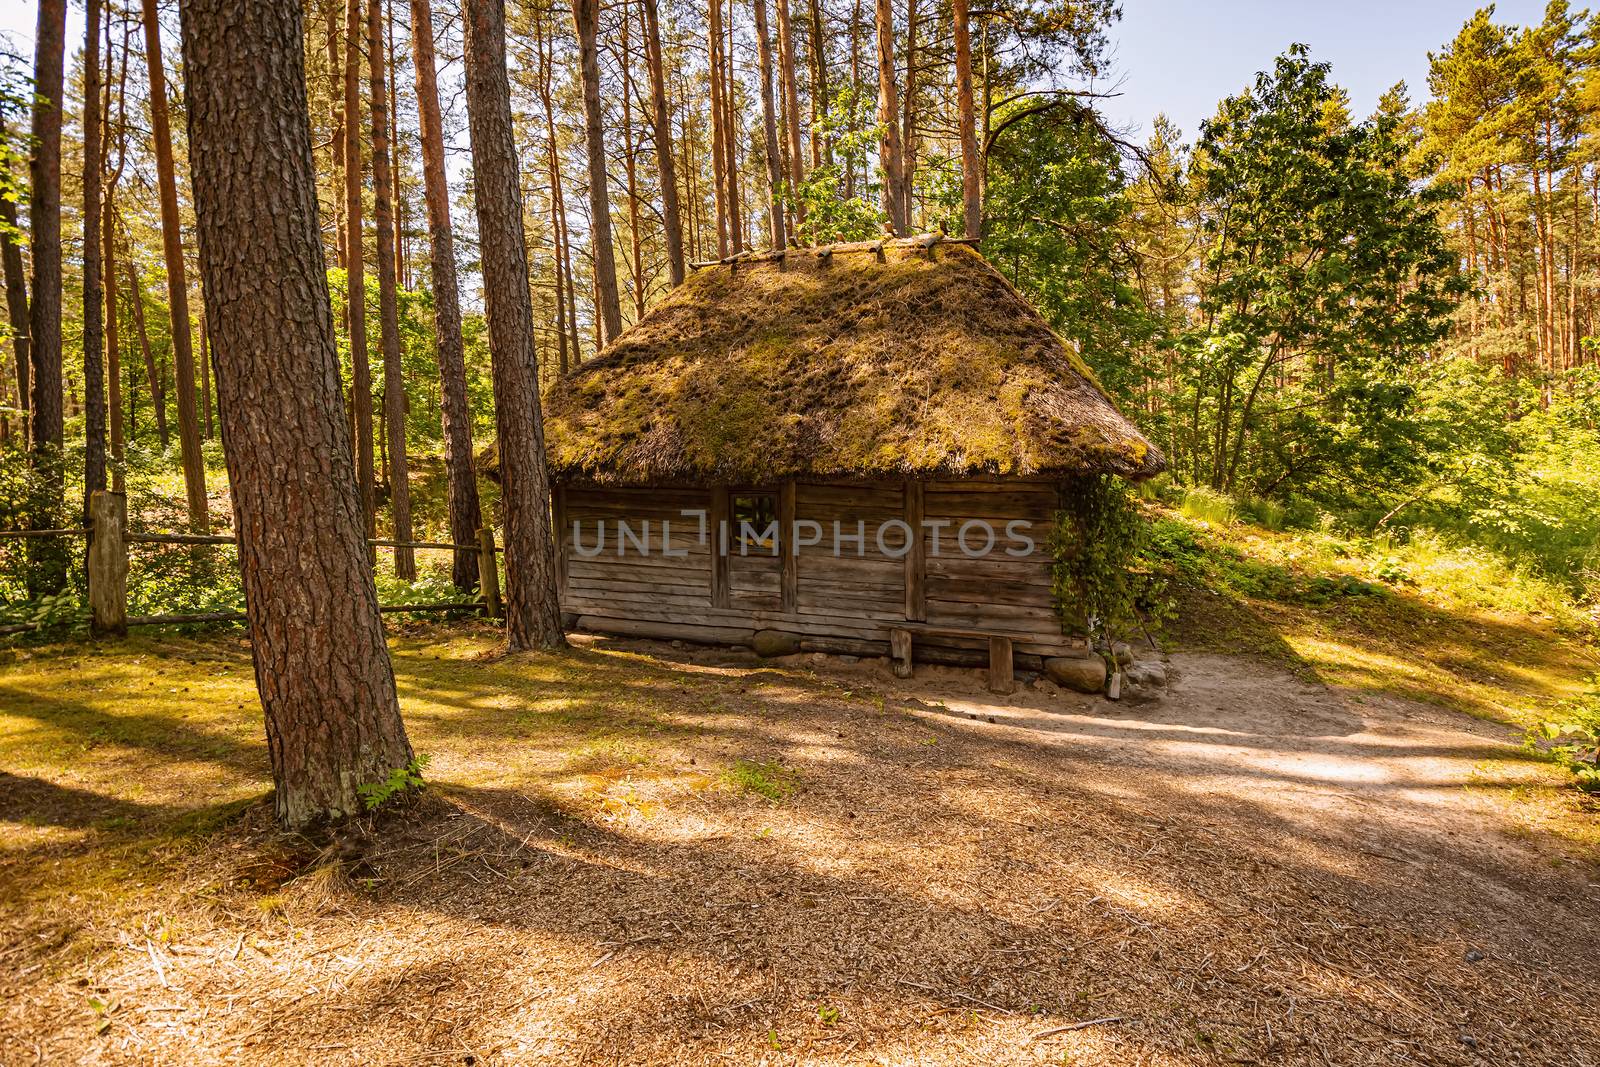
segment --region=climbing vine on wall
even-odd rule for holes
[[[1052,570],[1052,584],[1057,607],[1067,630],[1087,633],[1098,645],[1128,638],[1167,615],[1163,584],[1144,564],[1150,526],[1131,485],[1114,475],[1092,475],[1069,480],[1062,489],[1062,509],[1057,513],[1050,545],[1056,560]]]

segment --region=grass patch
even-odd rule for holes
[[[1414,534],[1404,539],[1348,537],[1327,529],[1274,531],[1230,515],[1226,521],[1194,516],[1186,498],[1183,507],[1157,509],[1151,541],[1151,564],[1168,579],[1179,604],[1170,634],[1183,648],[1265,656],[1322,681],[1434,703],[1528,729],[1551,719],[1553,711],[1582,698],[1583,678],[1594,670],[1593,620],[1554,584],[1482,549],[1454,546],[1432,534]]]
[[[741,792],[759,795],[773,802],[780,802],[793,791],[795,784],[795,775],[775,761],[758,762],[740,759],[723,772],[723,780],[731,787]]]

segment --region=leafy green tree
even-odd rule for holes
[[[1406,421],[1415,395],[1406,372],[1448,333],[1448,316],[1466,287],[1434,213],[1448,192],[1438,187],[1417,191],[1404,173],[1405,137],[1392,116],[1353,124],[1342,117],[1341,97],[1328,80],[1329,68],[1296,45],[1245,93],[1224,100],[1216,116],[1204,124],[1189,175],[1192,193],[1200,207],[1201,271],[1197,322],[1179,341],[1197,371],[1189,410],[1191,454],[1183,458],[1193,479],[1224,491],[1279,493],[1304,488],[1327,496],[1375,479],[1410,479],[1411,434]]]
[[[1130,207],[1121,155],[1087,105],[1073,101],[1027,115],[1008,125],[989,153],[984,252],[1078,351],[1117,399],[1129,400],[1148,375],[1148,367],[1129,355],[1150,340],[1155,327],[1138,288],[1129,282],[1139,272],[1126,236]],[[960,228],[959,184],[950,184],[943,209],[948,225]]]

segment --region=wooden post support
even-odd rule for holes
[[[125,535],[126,521],[126,496],[120,493],[97,490],[90,495],[91,528],[87,561],[89,593],[92,612],[91,628],[94,633],[122,635],[127,632],[127,585],[128,563]]]
[[[910,631],[896,628],[890,630],[890,647],[893,671],[897,678],[911,678],[913,673],[912,658],[912,635]]]
[[[904,485],[904,520],[910,530],[910,547],[904,558],[905,615],[906,621],[927,621],[926,572],[923,522],[924,516],[924,487],[922,482],[908,481]]]
[[[991,636],[989,640],[989,672],[988,687],[991,692],[1007,694],[1013,692],[1013,668],[1012,641],[1009,637]]]
[[[729,488],[720,486],[712,488],[709,524],[712,606],[717,607],[728,607],[730,603],[729,528],[731,516],[731,505]]]
[[[781,486],[778,504],[779,542],[781,557],[780,609],[788,614],[797,611],[798,599],[798,562],[794,540],[794,530],[796,514],[796,482],[789,478]]]
[[[484,613],[487,618],[496,619],[501,618],[501,603],[498,568],[495,551],[495,542],[492,528],[485,526],[478,531],[479,550],[478,555],[479,565],[480,587],[484,600]]]

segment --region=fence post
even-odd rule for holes
[[[478,531],[479,550],[478,555],[480,586],[484,599],[484,613],[487,618],[498,619],[501,615],[501,604],[497,562],[495,552],[495,542],[492,528],[485,526]]]
[[[128,564],[126,540],[126,498],[123,493],[95,490],[90,497],[90,537],[87,561],[89,596],[92,611],[91,630],[97,634],[125,635],[127,630],[127,584]]]

